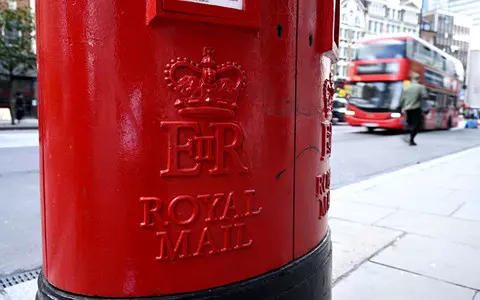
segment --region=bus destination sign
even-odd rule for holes
[[[373,64],[359,64],[357,67],[357,73],[358,75],[379,74],[395,74],[399,71],[399,67],[398,63],[377,63]]]

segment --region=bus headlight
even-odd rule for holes
[[[355,111],[347,110],[345,111],[345,115],[350,116],[355,116]]]
[[[393,118],[400,118],[401,117],[401,113],[391,113],[390,117]]]

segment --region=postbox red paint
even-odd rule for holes
[[[79,1],[58,0],[54,4],[44,0],[37,3],[41,153],[42,211],[44,266],[39,281],[38,299],[75,299],[85,297],[165,299],[172,294],[185,299],[266,299],[275,296],[279,299],[330,299],[331,251],[327,220],[330,199],[331,111],[334,90],[330,70],[336,56],[338,1],[292,0],[201,0]]]

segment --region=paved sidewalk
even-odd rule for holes
[[[333,300],[407,299],[412,300],[434,299],[439,300],[480,300],[480,198],[479,194],[480,162],[480,147],[469,150],[397,171],[339,189],[333,191],[330,215],[334,252],[334,281]]]
[[[11,121],[5,120],[0,120],[0,130],[21,130],[34,129],[38,129],[38,119],[33,119],[27,118],[22,120],[19,124],[11,125]]]
[[[330,215],[334,254],[333,269],[334,281],[333,300],[423,300],[427,299],[446,300],[480,300],[480,199],[478,195],[480,172],[480,147],[469,150],[396,171],[338,189],[333,191]],[[33,300],[36,290],[36,281],[30,281],[0,291],[0,300]]]
[[[4,290],[0,290],[0,300],[34,300],[36,295],[37,287],[37,279],[32,280],[10,287],[9,287]]]

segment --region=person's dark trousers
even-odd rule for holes
[[[408,131],[410,135],[410,144],[415,144],[414,140],[420,128],[421,122],[421,108],[416,108],[418,109],[406,110],[407,133]]]

